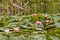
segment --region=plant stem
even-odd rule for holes
[[[6,26],[7,22],[6,17],[7,17],[6,12],[7,14],[7,3],[8,5],[7,1],[9,0],[2,0],[2,8],[3,6],[2,11],[4,17],[3,22],[4,22],[4,26]]]

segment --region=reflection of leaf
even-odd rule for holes
[[[1,35],[0,33],[0,40],[8,40],[8,37],[5,35]]]
[[[55,25],[55,26],[60,27],[60,22],[56,22]]]
[[[60,16],[54,16],[53,18],[55,22],[60,20]]]
[[[31,40],[46,40],[45,35],[43,33],[42,35],[40,34],[36,35],[31,35]]]
[[[60,40],[58,37],[54,36],[50,36],[52,40]]]

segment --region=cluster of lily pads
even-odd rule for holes
[[[4,28],[3,32],[4,30],[4,33],[8,34],[9,33],[16,32],[21,33],[21,31],[23,32],[34,33],[32,32],[36,33],[35,32],[35,31],[39,31],[41,32],[36,32],[37,33],[45,33],[49,30],[50,32],[50,30],[55,28],[59,28],[60,22],[59,23],[60,19],[60,16],[59,15],[55,15],[43,14],[38,14],[34,13],[30,15],[19,16],[15,16],[17,17],[13,16],[7,17],[7,23],[6,27],[2,27]],[[0,30],[1,30],[1,29],[0,28]]]
[[[58,19],[60,16],[59,15],[49,15],[49,14],[36,14],[36,13],[34,13],[30,15],[24,15],[24,16],[10,16],[10,17],[7,17],[7,24],[6,27],[2,27],[2,29],[0,29],[2,31],[3,28],[4,33],[9,34],[9,33],[15,32],[15,33],[18,32],[18,33],[21,33],[21,30],[22,32],[28,32],[28,33],[32,33],[36,31],[40,31],[39,33],[46,33],[49,30],[50,31],[51,29],[54,29],[54,28],[60,28],[60,19]],[[1,28],[1,27],[0,27]],[[38,33],[38,32],[37,33]]]
[[[11,36],[11,37],[14,36],[12,39],[17,35],[18,38],[19,36],[24,35],[22,38],[27,36],[32,36],[32,35],[39,35],[39,34],[46,35],[44,37],[46,37],[47,40],[50,40],[51,39],[51,36],[54,36],[60,38],[60,15],[55,15],[55,14],[40,14],[39,12],[38,14],[34,13],[30,15],[23,15],[23,16],[7,16],[7,25],[6,26],[3,25],[5,23],[3,22],[4,20],[3,21],[4,17],[3,16],[0,18],[0,33],[2,33],[3,36],[4,34],[7,35],[8,38],[10,38],[10,37],[8,37],[8,36]],[[11,35],[13,35],[11,36]],[[28,40],[30,40],[28,39]],[[20,38],[21,39],[21,38]],[[4,40],[5,40],[5,39]]]

